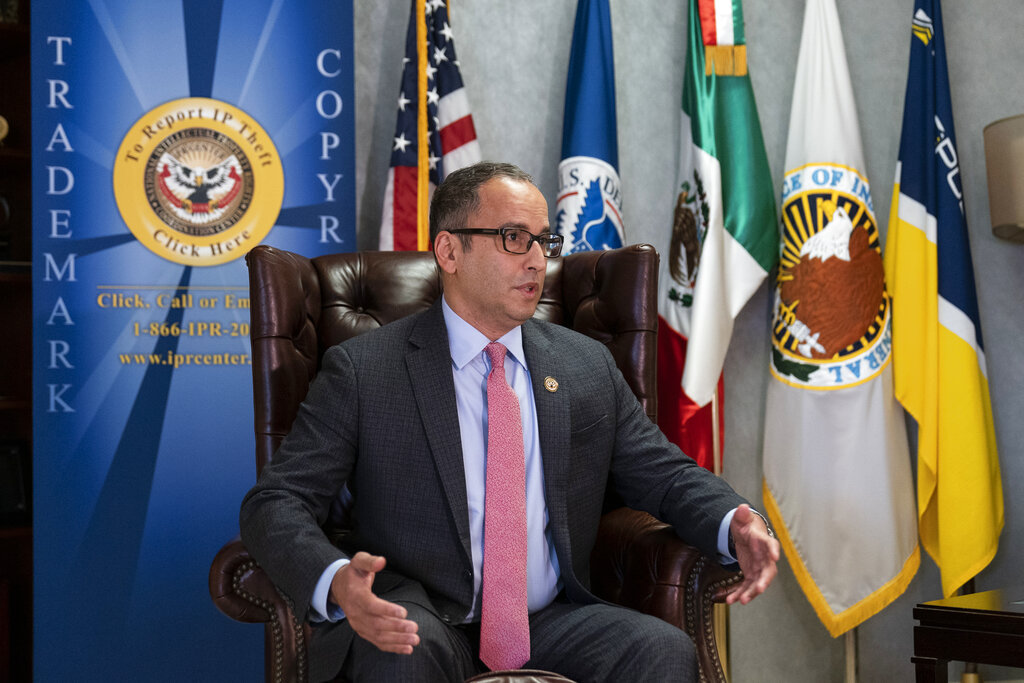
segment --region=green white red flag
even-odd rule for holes
[[[721,414],[714,430],[709,402],[720,387],[720,377],[736,316],[764,280],[777,259],[778,239],[774,195],[756,107],[746,63],[746,48],[740,0],[690,0],[689,45],[683,88],[680,163],[673,227],[662,258],[659,307],[659,425],[668,437],[702,465],[712,470],[712,435],[722,430]]]

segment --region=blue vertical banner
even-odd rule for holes
[[[559,187],[556,209],[556,231],[565,238],[565,253],[618,248],[624,244],[621,191],[618,170],[618,158],[613,39],[609,0],[578,0],[566,86],[561,159],[558,169]]]
[[[209,565],[220,546],[237,533],[238,504],[255,477],[246,251],[263,242],[310,256],[355,249],[352,0],[171,0],[34,0],[31,7],[33,141],[34,493],[34,679],[44,681],[260,679],[263,665],[261,629],[235,623],[217,613],[206,591]]]

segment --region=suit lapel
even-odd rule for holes
[[[433,456],[463,548],[466,562],[471,566],[471,557],[468,504],[459,424],[448,338],[439,301],[423,315],[409,337],[410,347],[406,357],[406,363],[417,406],[424,426],[430,451]]]
[[[538,430],[541,448],[545,481],[545,491],[550,524],[557,549],[565,549],[566,557],[558,556],[561,563],[569,561],[569,530],[567,508],[568,466],[571,426],[569,392],[563,387],[551,392],[544,384],[548,377],[560,382],[568,378],[560,378],[558,370],[564,367],[558,349],[551,344],[535,321],[529,320],[522,325],[524,351],[530,371],[531,382],[536,405]]]

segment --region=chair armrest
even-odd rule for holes
[[[212,562],[209,575],[209,593],[216,607],[225,615],[237,621],[248,623],[263,623],[265,627],[265,653],[267,680],[290,682],[303,682],[307,680],[306,649],[310,634],[308,625],[299,623],[289,600],[278,591],[260,565],[253,559],[240,539],[236,537],[220,549]]]
[[[237,621],[248,623],[270,623],[277,601],[283,605],[284,601],[258,563],[253,559],[240,539],[236,537],[222,548],[213,560],[209,575],[209,592],[214,603],[223,614]]]
[[[725,681],[714,630],[713,607],[715,593],[741,580],[742,574],[729,571],[677,537],[670,527],[645,513],[624,507],[604,514],[591,558],[591,580],[593,592],[601,598],[660,618],[686,631],[694,641],[703,678],[714,681]]]

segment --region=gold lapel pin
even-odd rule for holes
[[[550,376],[546,376],[544,380],[544,386],[546,390],[553,393],[557,391],[559,386],[557,380]]]

